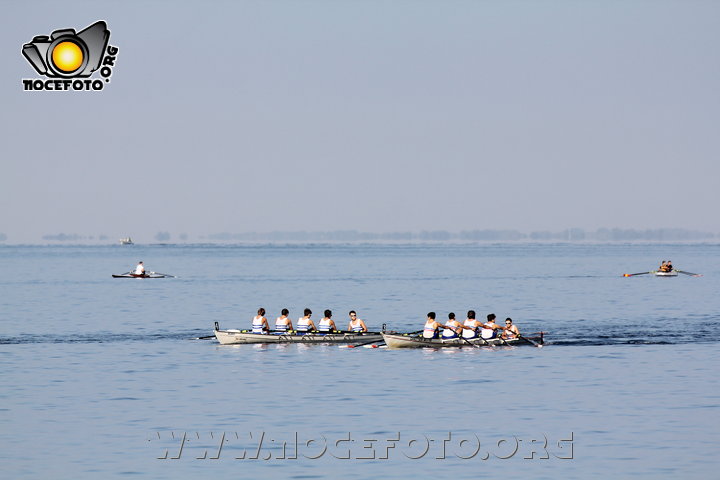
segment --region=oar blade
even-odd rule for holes
[[[176,276],[163,273],[159,272],[155,272],[153,271],[148,273],[155,275],[160,275],[164,277],[171,278],[177,278]]]
[[[654,273],[651,271],[649,272],[644,272],[628,274],[624,274],[623,277],[629,277],[648,274]]]
[[[697,277],[704,276],[701,274],[697,274],[695,273],[678,270],[675,270],[679,273],[680,273],[691,276]]]
[[[518,338],[522,339],[531,344],[539,348],[542,348],[542,344],[538,344],[538,343],[524,336],[520,335],[518,335]]]

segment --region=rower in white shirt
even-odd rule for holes
[[[495,323],[496,315],[492,313],[487,315],[487,323],[482,324],[482,328],[480,334],[483,339],[492,339],[497,337],[497,330],[502,328]]]
[[[469,310],[467,313],[467,318],[464,322],[464,328],[462,333],[462,337],[466,339],[470,339],[478,337],[478,328],[483,324],[476,319],[476,312],[473,310]]]
[[[289,315],[289,310],[285,307],[281,312],[281,316],[276,319],[275,324],[275,332],[284,332],[291,331],[293,328],[292,322],[288,315]]]
[[[269,325],[267,320],[264,315],[265,315],[265,308],[259,308],[257,316],[253,317],[252,322],[252,333],[263,334],[267,334],[269,330]]]
[[[304,308],[304,316],[299,319],[297,323],[296,330],[299,332],[308,332],[316,329],[316,328],[313,322],[310,318],[313,312],[308,308]]]
[[[318,329],[320,332],[329,333],[337,330],[335,323],[332,319],[332,314],[331,310],[327,309],[324,312],[324,318],[319,322]]]
[[[367,332],[368,330],[365,323],[362,319],[358,318],[356,313],[353,309],[349,312],[350,322],[349,320],[348,330],[356,333],[363,332]]]
[[[450,312],[448,315],[448,320],[445,325],[442,334],[442,339],[447,339],[458,338],[459,331],[464,327],[456,320],[454,312]]]
[[[145,268],[142,261],[141,262],[140,260],[135,269],[134,274],[139,275],[144,275],[145,273]]]

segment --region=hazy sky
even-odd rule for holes
[[[43,234],[130,235],[138,241],[150,241],[158,231],[195,236],[223,232],[356,229],[375,232],[485,229],[644,228],[675,227],[720,232],[718,151],[720,146],[720,2],[716,1],[226,1],[2,1],[0,105],[1,116],[0,229],[9,243],[38,241]],[[102,92],[23,92],[21,79],[40,77],[20,53],[23,43],[65,27],[79,29],[105,19],[111,32],[110,43],[120,49],[112,80]]]

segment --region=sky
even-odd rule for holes
[[[0,230],[10,243],[38,242],[46,234],[130,236],[137,241],[151,241],[160,230],[194,239],[213,233],[353,230],[375,232],[438,230],[513,229],[523,232],[572,228],[679,228],[718,232],[720,123],[720,1],[437,1],[110,1],[2,1],[0,47],[3,63],[0,87]],[[99,20],[107,21],[111,45],[120,48],[112,76],[101,92],[24,92],[22,78],[40,78],[20,52],[33,37],[64,28],[82,29]]]

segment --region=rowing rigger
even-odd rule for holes
[[[673,269],[669,271],[660,271],[656,270],[645,272],[634,273],[628,274],[623,274],[623,277],[630,277],[650,274],[655,276],[662,277],[676,277],[680,274],[696,277],[703,276],[700,274],[678,270]]]
[[[122,274],[113,274],[112,277],[115,278],[177,278],[176,276],[157,272],[151,272],[143,274],[138,274],[131,272],[126,272]]]
[[[490,346],[509,346],[532,345],[540,348],[544,343],[544,332],[538,332],[538,336],[526,337],[521,335],[515,338],[508,338],[504,339],[500,337],[485,339],[481,337],[467,338],[462,337],[450,338],[424,338],[419,335],[396,333],[387,333],[383,332],[382,336],[388,348],[417,348],[428,347],[432,348],[443,347],[456,347],[471,346],[475,347]]]
[[[249,344],[292,343],[330,343],[334,344],[369,343],[381,342],[383,338],[381,332],[367,332],[335,331],[326,333],[317,331],[305,332],[292,331],[288,332],[270,331],[265,334],[252,332],[248,330],[239,330],[233,329],[221,330],[218,322],[215,322],[214,336],[221,345]],[[213,338],[211,337],[199,337],[203,338]]]

